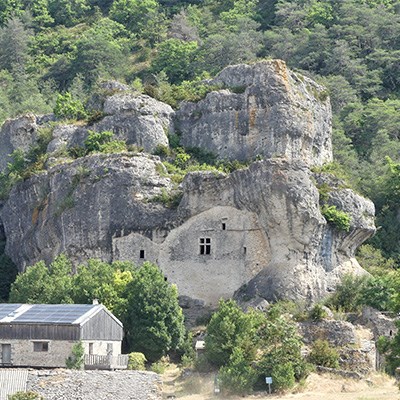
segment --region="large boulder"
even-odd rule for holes
[[[332,160],[331,127],[331,108],[326,89],[308,78],[289,70],[284,62],[279,60],[257,62],[251,65],[241,64],[225,68],[210,84],[222,87],[223,89],[209,93],[206,98],[196,103],[184,101],[176,115],[176,123],[181,135],[181,141],[184,146],[199,147],[206,149],[225,159],[251,160],[258,156],[268,158],[280,156],[290,160],[301,160],[308,165],[320,165]]]
[[[11,161],[10,155],[17,149],[27,152],[37,142],[38,128],[37,119],[35,115],[31,114],[26,115],[18,118],[6,120],[1,129],[0,134],[0,172],[5,170],[7,163]]]

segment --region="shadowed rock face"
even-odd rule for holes
[[[265,158],[284,157],[290,160],[300,160],[309,165],[321,165],[332,160],[331,127],[331,113],[330,102],[325,89],[311,80],[287,69],[284,62],[277,60],[260,62],[250,65],[241,64],[225,68],[211,83],[227,89],[209,93],[205,99],[196,103],[184,102],[175,116],[181,136],[183,145],[201,147],[217,154],[222,158],[244,160],[252,159],[259,154]]]
[[[285,64],[279,61],[266,61],[249,66],[243,65],[228,67],[213,81],[240,93],[227,89],[211,93],[199,103],[183,103],[175,118],[184,146],[200,146],[225,158],[252,159],[258,154],[264,155],[264,161],[253,162],[250,167],[228,175],[210,172],[197,172],[188,174],[178,189],[168,177],[158,157],[134,153],[93,155],[54,167],[17,185],[0,208],[0,225],[7,239],[6,251],[21,270],[42,259],[50,261],[64,251],[76,264],[92,256],[106,260],[130,260],[139,265],[146,260],[157,262],[170,282],[177,284],[188,308],[214,307],[220,297],[229,298],[239,291],[244,297],[261,297],[267,300],[287,298],[313,302],[332,291],[344,273],[365,273],[354,258],[356,248],[374,233],[374,207],[372,203],[351,191],[329,175],[312,173],[308,167],[331,161],[330,108],[322,87],[287,70]],[[140,144],[139,137],[152,148],[166,140],[165,131],[173,128],[173,111],[169,107],[146,96],[138,96],[124,92],[108,97],[103,108],[108,115],[93,127],[97,130],[114,130],[118,138]],[[320,210],[320,198],[317,186],[330,187],[326,202],[347,213],[351,218],[349,231],[341,231],[326,221]],[[47,151],[56,152],[60,147],[78,145],[84,141],[88,127],[69,126],[57,128]],[[178,206],[172,209],[168,203],[179,192],[182,197]],[[7,128],[9,137],[13,136],[12,129]],[[153,132],[161,132],[158,140]],[[158,128],[152,131],[153,122]]]

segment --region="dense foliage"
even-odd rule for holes
[[[252,310],[244,313],[233,300],[224,301],[220,300],[218,312],[214,313],[207,327],[207,335],[205,341],[205,356],[211,364],[220,367],[219,375],[224,392],[239,393],[243,394],[250,391],[268,376],[273,377],[273,390],[278,391],[286,390],[294,386],[295,382],[307,376],[309,369],[308,365],[301,355],[301,349],[302,343],[296,329],[295,323],[287,316],[281,314],[279,307],[272,307],[267,314]]]

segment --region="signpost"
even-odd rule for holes
[[[268,385],[269,394],[271,394],[271,387],[272,381],[272,377],[265,377],[266,384]]]

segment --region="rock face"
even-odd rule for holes
[[[258,62],[252,65],[239,65],[227,67],[210,83],[227,89],[209,93],[205,99],[195,103],[184,103],[176,114],[177,122],[184,146],[196,146],[209,150],[223,158],[229,159],[248,160],[260,155],[266,158],[277,157],[284,157],[289,160],[301,160],[310,165],[321,165],[332,160],[331,127],[331,112],[329,99],[325,89],[309,79],[288,70],[284,62],[278,60]]]
[[[159,145],[168,146],[168,141],[167,134],[173,131],[173,118],[174,112],[170,106],[160,102],[148,96],[123,92],[112,95],[105,100],[102,112],[106,115],[98,122],[90,126],[62,125],[56,128],[53,133],[53,140],[49,143],[47,151],[50,153],[55,153],[64,149],[78,146],[82,147],[88,135],[88,130],[99,132],[106,131],[112,131],[116,140],[123,140],[129,145],[133,145],[143,149],[151,154]]]
[[[20,149],[25,152],[29,150],[31,146],[35,144],[37,140],[37,130],[38,126],[36,117],[32,114],[27,115],[19,118],[7,120],[3,125],[0,132],[0,171],[3,171],[7,167],[7,163],[11,161],[10,155],[14,150]]]
[[[333,290],[341,277],[347,272],[364,273],[354,257],[355,249],[375,231],[373,204],[343,186],[340,182],[325,174],[311,173],[309,166],[332,160],[330,133],[329,99],[323,97],[323,89],[311,81],[288,71],[281,61],[267,61],[248,66],[241,65],[227,68],[213,81],[231,88],[241,86],[243,93],[236,94],[229,89],[211,93],[197,104],[183,104],[175,119],[185,146],[199,146],[217,152],[221,157],[250,158],[262,153],[265,159],[228,175],[212,172],[194,172],[187,175],[179,188],[166,176],[166,172],[158,157],[131,153],[89,156],[54,167],[17,185],[0,211],[0,218],[7,241],[6,251],[21,270],[41,259],[50,261],[63,251],[78,263],[90,256],[108,260],[130,260],[140,265],[145,259],[158,263],[169,281],[176,284],[187,308],[215,307],[220,297],[228,298],[239,292],[246,297],[261,298],[270,301],[283,298],[314,302]],[[108,98],[104,105],[104,113],[109,114],[90,129],[115,131],[117,137],[148,148],[167,143],[165,130],[173,129],[171,108],[146,96],[135,96],[124,91]],[[56,157],[57,149],[83,143],[88,127],[71,126],[56,129],[48,150]],[[347,213],[350,218],[350,231],[341,230],[325,220],[320,210],[321,200]],[[320,187],[330,188],[322,200],[318,192]]]

